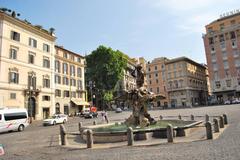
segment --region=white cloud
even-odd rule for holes
[[[198,9],[202,9],[210,6],[214,6],[215,7],[220,4],[222,5],[232,3],[230,2],[234,2],[234,0],[227,0],[229,1],[223,0],[142,0],[141,2],[142,4],[157,8],[163,8],[167,7],[167,8],[178,12],[179,11],[188,11]]]
[[[178,22],[177,27],[178,28],[185,31],[192,33],[203,33],[205,32],[205,28],[204,26],[212,21],[217,18],[218,18],[218,15],[213,13],[200,13],[202,14],[197,14],[189,16],[185,19],[180,22]]]
[[[184,0],[142,0],[141,3],[142,5],[150,7],[157,10],[163,11],[172,16],[175,16],[176,24],[175,24],[177,28],[185,32],[190,33],[201,33],[205,32],[205,30],[204,26],[214,20],[218,18],[221,13],[224,12],[234,9],[235,9],[236,4],[240,3],[236,0]]]

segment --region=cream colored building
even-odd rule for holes
[[[86,101],[85,96],[86,98],[85,81],[84,71],[85,69],[85,58],[82,56],[59,46],[55,46],[56,53],[55,56],[55,86],[56,84],[55,93],[55,104],[56,112],[59,113],[63,113],[69,115],[69,114],[73,115],[76,113],[80,112],[84,106],[89,105]]]
[[[207,103],[208,92],[207,79],[206,72],[206,68],[204,65],[197,63],[194,61],[186,57],[181,57],[173,59],[172,59],[166,62],[166,66],[167,90],[169,96],[170,106],[173,107],[191,107],[195,106],[206,105]]]
[[[55,38],[53,33],[32,25],[29,22],[20,20],[13,15],[9,15],[3,12],[0,12],[0,107],[12,107],[25,108],[29,111],[29,116],[35,119],[41,119],[47,117],[55,112],[55,102],[54,95],[55,91],[54,77],[54,60],[55,48],[54,50]]]

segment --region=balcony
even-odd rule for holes
[[[25,86],[24,89],[24,95],[27,96],[32,96],[37,97],[41,91],[42,87],[41,86],[33,87]]]

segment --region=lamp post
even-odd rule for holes
[[[93,81],[89,81],[89,85],[91,94],[91,102],[93,106],[93,98],[95,98],[95,95],[93,95],[93,89],[95,86],[95,82]]]
[[[32,93],[34,89],[33,86],[33,80],[34,74],[32,71],[30,75],[29,78],[30,76],[29,85],[29,100],[28,105],[29,109],[30,123],[32,123],[33,113],[32,98]]]
[[[29,93],[29,103],[30,117],[30,123],[32,123],[32,119],[33,115],[32,110],[32,92],[33,88],[34,87],[30,86]],[[32,79],[31,78],[31,80],[32,80]]]

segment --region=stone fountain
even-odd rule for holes
[[[132,114],[125,122],[126,125],[131,126],[137,126],[142,128],[156,123],[156,121],[150,115],[147,110],[147,104],[153,101],[158,97],[153,93],[148,91],[147,90],[143,85],[144,83],[144,72],[142,71],[142,67],[141,65],[137,65],[131,74],[132,76],[136,78],[136,80],[137,88],[124,92],[122,96],[116,98],[116,99],[120,99],[128,102],[129,105],[132,106]]]
[[[167,138],[167,125],[172,124],[177,132],[176,136],[180,136],[178,133],[185,133],[185,129],[191,128],[191,126],[199,124],[200,122],[193,121],[175,120],[160,120],[156,121],[148,112],[148,104],[154,101],[163,97],[162,95],[155,95],[154,93],[150,92],[143,86],[144,82],[144,73],[141,65],[137,65],[131,74],[136,80],[137,88],[127,91],[123,91],[121,95],[114,100],[119,100],[127,102],[132,108],[132,114],[122,123],[117,122],[110,124],[104,124],[89,126],[84,126],[78,129],[82,133],[81,138],[85,141],[87,137],[85,132],[89,129],[93,131],[94,143],[109,143],[127,141],[127,135],[126,133],[128,128],[130,127],[133,129],[136,140],[142,140],[149,139],[146,137],[161,138]]]

